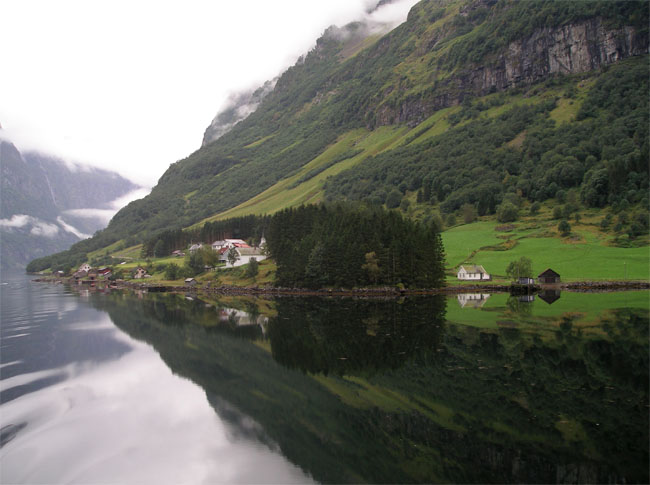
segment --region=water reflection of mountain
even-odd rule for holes
[[[358,301],[294,302],[290,299],[277,302],[278,316],[268,323],[269,340],[258,337],[252,343],[219,324],[216,311],[203,305],[186,306],[171,299],[133,300],[128,297],[99,296],[94,304],[108,311],[115,324],[132,336],[150,343],[175,373],[187,377],[204,388],[218,412],[247,436],[258,435],[263,442],[277,443],[284,455],[321,482],[352,482],[563,483],[630,482],[648,483],[648,313],[621,310],[601,317],[601,332],[586,337],[567,320],[560,323],[555,334],[537,334],[512,328],[487,330],[458,325],[440,326],[424,344],[386,344],[387,331],[374,346],[364,342],[378,327],[380,336],[386,327],[347,322],[346,315],[356,315],[355,305],[381,321],[389,310],[360,306]],[[384,366],[373,364],[369,373],[364,357],[349,368],[337,366],[339,356],[358,350],[374,356],[414,347],[411,358]],[[412,312],[393,308],[400,325],[414,325],[427,315],[426,304]],[[293,344],[306,359],[290,358],[295,371],[275,363],[269,351],[269,341],[286,360]],[[260,427],[248,425],[242,415],[250,416]],[[407,328],[404,340],[418,333]],[[311,365],[319,374],[304,373]],[[403,333],[397,332],[392,336],[401,341]],[[361,338],[361,344],[343,342]],[[298,344],[299,338],[307,338],[307,344]]]

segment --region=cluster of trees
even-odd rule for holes
[[[409,287],[440,287],[444,279],[444,254],[440,236],[434,228],[403,218],[399,213],[366,206],[343,204],[328,205],[311,205],[282,211],[272,216],[269,227],[268,248],[277,265],[276,281],[279,285],[317,288],[324,287],[348,287],[374,285],[403,285]]]

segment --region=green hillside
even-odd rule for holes
[[[604,226],[621,246],[646,244],[648,228],[648,48],[648,2],[469,0],[424,0],[413,8],[406,22],[382,37],[370,36],[362,23],[328,29],[309,53],[280,77],[275,87],[255,112],[222,137],[169,167],[149,196],[128,205],[116,215],[107,228],[60,257],[69,261],[84,259],[86,254],[107,247],[131,247],[167,230],[201,226],[205,222],[253,214],[268,214],[300,204],[345,199],[400,209],[408,216],[444,228],[469,215],[508,222],[519,217],[535,203],[561,207],[564,219],[594,207],[599,211],[596,223],[610,214]],[[31,269],[49,267],[37,261]]]

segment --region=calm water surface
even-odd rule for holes
[[[3,283],[0,367],[0,483],[360,483],[454,482],[463,483],[648,483],[648,293],[578,294],[548,294],[534,299],[482,294],[397,300],[282,298],[268,301],[242,297],[203,301],[181,295],[88,292],[66,287],[32,283],[20,275]]]

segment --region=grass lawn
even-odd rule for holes
[[[561,275],[562,281],[589,280],[644,280],[650,277],[650,247],[626,248],[606,246],[607,238],[589,226],[578,226],[573,232],[577,239],[555,237],[555,221],[536,223],[532,221],[517,222],[515,230],[504,232],[494,230],[499,224],[493,221],[482,221],[452,228],[442,233],[448,267],[454,268],[462,263],[481,264],[491,274],[504,276],[507,265],[512,261],[524,256],[533,260],[533,271],[535,276],[550,267]],[[507,239],[511,239],[510,247],[506,244]]]

